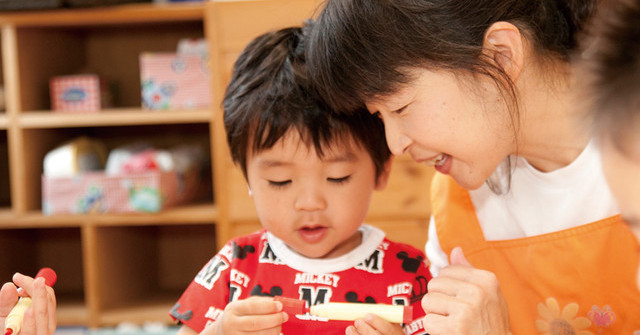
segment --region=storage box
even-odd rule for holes
[[[198,193],[199,182],[197,173],[180,174],[173,172],[152,171],[123,175],[108,175],[103,172],[93,172],[66,178],[56,178],[42,177],[42,203],[43,213],[47,215],[67,213],[77,214],[96,213],[156,212],[166,208],[187,203],[193,200]]]
[[[105,82],[96,75],[90,74],[85,75],[79,75],[61,76],[55,77],[50,80],[50,91],[52,108],[54,111],[67,112],[98,112],[99,110],[110,106],[109,96]]]
[[[144,53],[139,56],[142,99],[142,106],[149,109],[179,109],[208,108],[211,103],[210,73],[206,59],[197,55],[179,55],[175,53]]]

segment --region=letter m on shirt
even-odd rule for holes
[[[229,267],[229,265],[223,258],[216,256],[210,260],[197,275],[194,280],[197,283],[201,285],[210,290],[211,290],[214,284],[219,278],[221,273]]]
[[[383,266],[384,252],[378,249],[373,252],[368,258],[363,261],[354,267],[357,269],[362,270],[372,273],[377,274],[383,273]]]
[[[331,288],[322,287],[304,286],[299,287],[299,292],[301,299],[307,301],[307,306],[312,306],[314,305],[328,303],[332,295],[332,291]]]

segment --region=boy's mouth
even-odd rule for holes
[[[298,232],[304,241],[308,243],[315,243],[323,239],[327,233],[328,228],[323,226],[306,226],[308,227],[303,227],[298,230]]]

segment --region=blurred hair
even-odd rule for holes
[[[581,69],[586,72],[585,80],[586,84],[585,96],[589,101],[594,130],[597,135],[608,137],[621,152],[628,153],[632,145],[640,146],[640,81],[640,0],[608,0],[602,2],[585,45],[585,49],[580,60]]]

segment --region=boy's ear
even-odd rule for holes
[[[524,61],[524,45],[525,41],[519,29],[514,25],[508,22],[500,21],[492,24],[485,33],[483,44],[484,53],[492,59],[510,78],[514,82],[517,80],[521,73]]]
[[[250,187],[248,187],[248,194],[252,199],[253,196],[252,191]]]
[[[384,165],[384,167],[382,173],[377,177],[375,189],[376,190],[380,191],[385,189],[390,175],[392,162],[395,156],[391,156]]]

